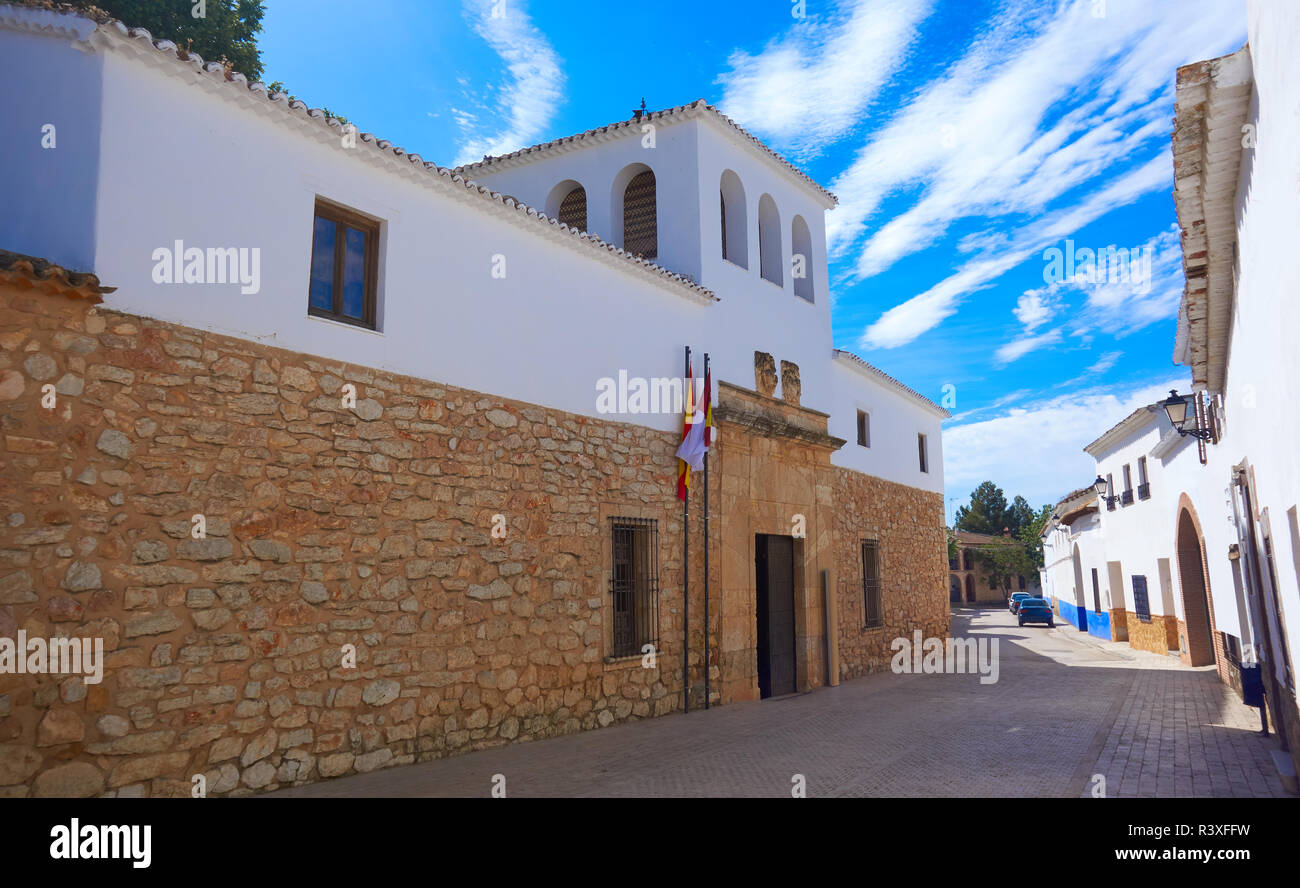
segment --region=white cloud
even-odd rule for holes
[[[1238,4],[1207,0],[1108,4],[1106,18],[1093,19],[1089,1],[1052,5],[1026,1],[1008,4],[973,43],[967,53],[873,133],[848,169],[831,183],[842,203],[827,221],[834,256],[853,259],[853,276],[859,279],[880,273],[902,258],[937,244],[960,219],[985,219],[997,229],[962,236],[957,249],[971,254],[964,267],[926,292],[885,312],[863,337],[866,347],[892,347],[909,342],[956,311],[964,296],[984,286],[1045,245],[1123,205],[1171,184],[1168,138],[1173,74],[1179,64],[1236,49],[1244,33],[1244,15]],[[904,207],[873,230],[868,226],[891,195]],[[1073,206],[1043,214],[1064,198],[1074,201]],[[1103,192],[1111,198],[1105,205],[1096,200]],[[1043,221],[1061,222],[1045,232]]]
[[[565,80],[559,58],[544,35],[535,27],[527,13],[524,0],[513,0],[500,6],[493,0],[464,0],[464,14],[471,27],[501,59],[506,66],[507,80],[503,85],[488,87],[495,95],[492,104],[503,109],[492,125],[492,132],[471,112],[453,111],[462,135],[459,152],[455,163],[459,165],[479,160],[484,156],[507,153],[539,141],[547,130],[562,99]],[[493,16],[495,10],[503,10],[504,14]]]
[[[1032,332],[1055,315],[1059,306],[1059,301],[1055,297],[1055,291],[1051,286],[1024,292],[1018,300],[1017,305],[1013,312],[1015,316],[1024,326],[1027,333]]]
[[[918,33],[918,25],[932,10],[935,0],[845,0],[826,20],[815,16],[801,20],[755,55],[736,50],[728,60],[730,69],[718,78],[724,89],[721,106],[727,114],[796,157],[809,157],[858,126],[866,109],[905,58]]]
[[[1126,205],[1140,195],[1172,184],[1172,159],[1165,154],[1158,154],[1145,164],[1112,181],[1077,205],[1051,213],[1030,226],[1019,228],[998,250],[972,258],[956,272],[927,291],[890,309],[864,331],[859,343],[862,348],[890,348],[908,344],[955,312],[964,297],[987,287],[1000,276],[1118,206]]]
[[[1114,366],[1123,355],[1123,352],[1117,351],[1111,351],[1105,353],[1092,365],[1087,369],[1087,373],[1091,375],[1099,375],[1106,372]]]
[[[1053,329],[1040,334],[1023,335],[1000,347],[995,354],[995,360],[998,365],[1004,365],[1014,361],[1029,353],[1045,346],[1057,343],[1062,339],[1062,332],[1058,329]]]
[[[1186,377],[1172,376],[1166,381],[1133,389],[1094,388],[1024,403],[990,419],[947,427],[943,434],[944,472],[948,495],[964,498],[983,480],[993,480],[1010,496],[1023,495],[1035,506],[1056,502],[1063,495],[1090,482],[1095,475],[1094,461],[1081,449],[1139,406],[1157,402],[1172,388],[1186,389]]]

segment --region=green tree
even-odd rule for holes
[[[972,492],[970,505],[957,508],[954,523],[955,529],[984,534],[1000,534],[1006,525],[1007,502],[1003,491],[991,481],[984,481]]]
[[[198,54],[206,61],[220,61],[254,81],[259,81],[264,71],[257,40],[264,11],[262,0],[71,0],[71,5],[90,11],[101,10],[131,27],[146,28],[155,39],[167,39]]]
[[[1031,557],[1035,568],[1042,568],[1044,564],[1044,559],[1041,534],[1053,512],[1053,506],[1045,505],[1034,515],[1031,521],[1020,529],[1018,537],[1029,553]]]
[[[1004,515],[1003,526],[1009,529],[1012,535],[1019,537],[1022,530],[1030,525],[1036,516],[1035,511],[1022,496],[1017,495]]]
[[[1001,588],[1009,594],[1018,588],[1018,577],[1025,576],[1027,583],[1037,576],[1037,570],[1032,555],[1026,546],[1017,538],[1003,538],[974,548],[974,557],[985,580],[991,583],[994,587]]]

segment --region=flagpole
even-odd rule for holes
[[[684,632],[683,655],[683,677],[684,713],[689,713],[689,530],[689,481],[683,499],[683,610]],[[685,346],[685,368],[684,377],[689,387],[691,375],[691,347]],[[692,394],[688,389],[686,401],[689,407],[693,409]]]
[[[709,618],[709,603],[710,581],[709,565],[710,543],[709,529],[710,525],[709,496],[709,453],[706,448],[703,460],[704,485],[703,494],[704,556],[704,671],[705,710],[710,709]],[[704,370],[706,387],[711,387],[710,366],[710,356],[705,352],[704,361]],[[705,421],[705,435],[709,436],[708,416],[706,412]],[[711,391],[705,391],[706,403],[711,404]]]

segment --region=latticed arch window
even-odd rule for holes
[[[613,644],[611,653],[615,658],[642,655],[644,645],[659,646],[658,627],[658,534],[657,521],[650,519],[611,517],[612,550],[611,581]]]
[[[628,252],[646,259],[657,259],[657,204],[656,179],[652,170],[644,170],[632,178],[625,189],[623,197],[623,221],[624,249]]]
[[[578,186],[569,192],[561,202],[558,214],[558,221],[580,231],[587,231],[587,197],[585,188]]]

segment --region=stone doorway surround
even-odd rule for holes
[[[714,415],[719,427],[719,440],[711,459],[711,470],[718,475],[719,503],[715,511],[713,548],[718,554],[713,581],[719,624],[720,703],[759,699],[757,649],[755,552],[757,534],[795,535],[801,515],[805,537],[794,539],[796,567],[794,581],[797,690],[806,691],[827,684],[827,623],[818,572],[834,568],[833,482],[830,454],[847,442],[827,434],[828,415],[721,381]]]

